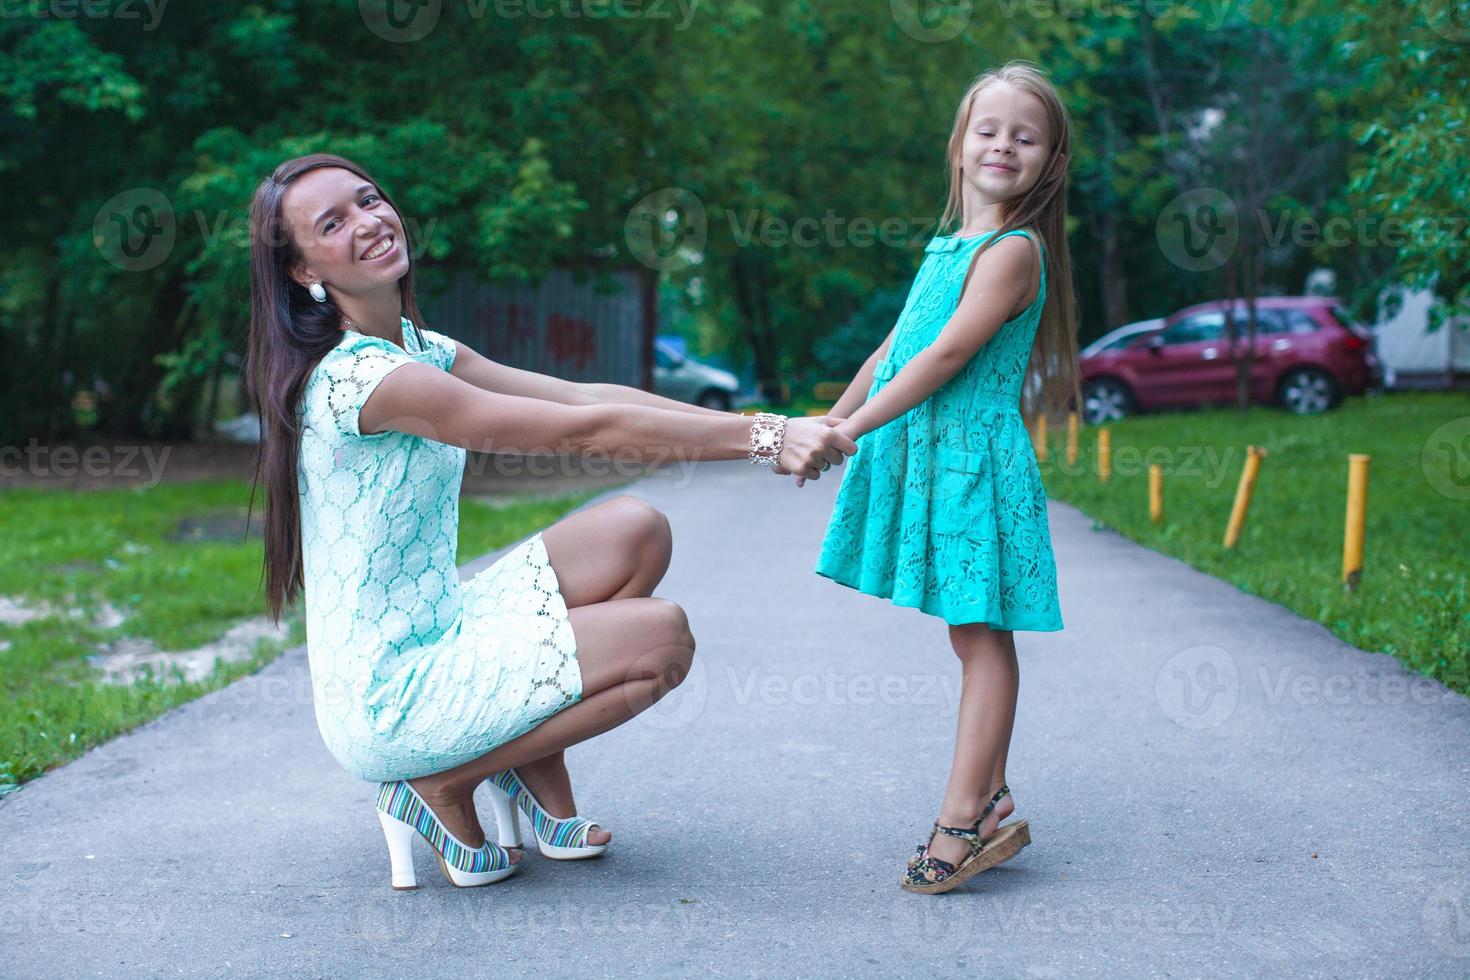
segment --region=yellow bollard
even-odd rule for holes
[[[1364,543],[1364,535],[1370,454],[1350,454],[1342,573],[1343,588],[1351,591],[1357,588],[1362,574]]]
[[[1098,472],[1100,480],[1105,482],[1109,479],[1111,471],[1111,449],[1110,428],[1104,427],[1099,429],[1098,436]]]
[[[1044,463],[1047,458],[1047,418],[1044,412],[1037,415],[1034,445],[1038,462]]]
[[[1078,414],[1074,412],[1068,412],[1067,459],[1068,468],[1076,466],[1078,452]]]
[[[1163,521],[1163,472],[1161,464],[1149,464],[1149,509],[1151,522],[1160,525]]]
[[[1262,458],[1268,453],[1262,448],[1250,445],[1247,449],[1247,456],[1242,472],[1224,540],[1224,547],[1234,548],[1245,520]]]

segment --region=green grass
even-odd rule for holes
[[[175,677],[149,677],[129,685],[103,684],[87,659],[102,643],[125,636],[151,639],[162,650],[186,650],[220,638],[236,621],[265,614],[260,582],[262,547],[258,536],[242,542],[248,483],[215,481],[83,493],[28,489],[0,492],[0,596],[53,606],[57,614],[15,625],[0,624],[0,688],[6,707],[0,719],[0,793],[164,712],[262,667],[285,648],[264,640],[249,660],[221,665],[204,681],[185,682]],[[551,523],[592,495],[585,493],[494,508],[462,499],[458,549],[462,560],[499,548]],[[128,615],[121,627],[101,628],[91,622],[105,601]],[[288,615],[291,645],[305,642],[299,602]],[[261,497],[256,497],[256,519],[261,517]]]
[[[1113,475],[1106,484],[1096,478],[1096,428],[1081,428],[1077,466],[1066,465],[1065,432],[1052,425],[1048,438],[1049,458],[1042,468],[1048,495],[1074,505],[1102,525],[1321,623],[1350,645],[1385,653],[1463,693],[1470,692],[1470,503],[1470,490],[1454,484],[1442,426],[1457,419],[1456,442],[1470,432],[1470,399],[1454,393],[1403,393],[1348,399],[1339,410],[1313,417],[1295,417],[1273,408],[1253,407],[1243,414],[1228,408],[1130,418],[1112,426]],[[1370,454],[1363,575],[1355,593],[1340,584],[1349,453]],[[1233,551],[1223,547],[1224,535],[1248,445],[1266,448],[1241,538]],[[1160,526],[1149,521],[1147,472],[1150,461],[1163,465],[1165,520]]]

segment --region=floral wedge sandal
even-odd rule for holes
[[[971,828],[945,826],[936,822],[928,841],[918,846],[918,853],[910,862],[901,883],[905,890],[927,894],[935,894],[950,890],[982,871],[1007,861],[1030,843],[1028,822],[1023,820],[1000,827],[991,837],[982,842],[979,835],[979,827],[999,801],[1010,792],[1004,785],[991,799]],[[965,840],[970,845],[970,853],[958,866],[928,854],[929,845],[938,832]]]

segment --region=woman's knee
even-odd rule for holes
[[[672,549],[672,535],[670,523],[664,514],[647,501],[633,495],[622,495],[609,501],[607,506],[615,510],[615,518],[620,528],[629,535],[635,548],[642,553],[662,558],[665,562]]]

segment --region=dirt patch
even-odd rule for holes
[[[260,640],[287,641],[290,629],[289,623],[273,624],[264,616],[236,623],[225,635],[215,642],[188,651],[159,651],[149,639],[124,638],[104,645],[100,652],[86,659],[101,672],[101,678],[105,683],[128,684],[150,675],[156,678],[172,678],[176,669],[181,671],[183,681],[198,681],[210,676],[218,663],[241,661],[250,658]]]
[[[181,519],[170,534],[168,539],[178,542],[223,542],[238,543],[245,539],[247,531],[247,515],[245,511],[226,510],[189,516]],[[248,517],[248,537],[260,540],[263,534],[264,516],[261,510],[256,509]]]

